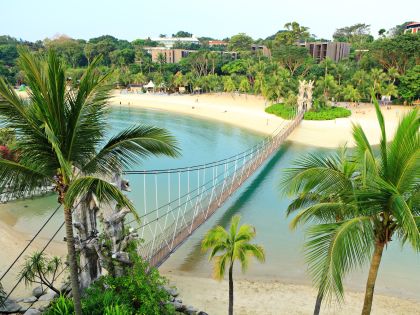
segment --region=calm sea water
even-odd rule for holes
[[[329,151],[287,143],[258,173],[252,176],[213,217],[194,233],[161,267],[164,272],[186,273],[190,275],[211,276],[211,265],[207,260],[207,256],[200,251],[200,243],[205,232],[216,225],[228,226],[231,217],[236,214],[241,214],[243,222],[249,223],[255,226],[257,231],[256,241],[265,247],[267,259],[264,265],[253,263],[245,276],[237,272],[237,277],[276,279],[287,282],[309,284],[310,280],[307,275],[302,253],[303,234],[301,229],[290,231],[285,213],[288,202],[287,198],[280,195],[278,186],[281,179],[283,169],[291,165],[292,161],[300,155],[312,152],[323,154]],[[110,127],[110,135],[135,123],[146,123],[169,129],[176,137],[183,154],[179,159],[159,158],[148,159],[135,169],[154,169],[194,165],[227,157],[248,148],[261,140],[263,136],[243,129],[219,122],[203,120],[160,111],[115,107],[111,114]],[[398,243],[392,243],[385,252],[376,287],[377,292],[412,298],[420,300],[420,256],[408,247],[402,249]],[[0,206],[0,219],[5,220],[19,230],[34,233],[49,215],[56,205],[56,196],[47,197],[21,201]],[[360,271],[349,276],[347,280],[349,289],[363,290],[366,278],[366,271]],[[130,178],[132,190],[129,196],[140,207],[142,200],[142,193],[138,187],[141,179],[133,174]],[[42,235],[47,237],[62,223],[61,213],[51,220]]]

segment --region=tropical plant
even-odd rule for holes
[[[292,227],[310,222],[315,223],[307,229],[307,240],[305,244],[306,259],[309,265],[309,271],[318,290],[317,306],[318,310],[322,299],[334,295],[341,301],[343,296],[343,279],[350,270],[363,266],[370,260],[370,267],[366,287],[362,315],[370,314],[373,298],[374,288],[384,248],[395,237],[403,243],[409,242],[415,250],[420,251],[420,210],[419,206],[420,144],[419,128],[420,120],[418,110],[413,110],[402,119],[391,142],[387,142],[384,119],[375,99],[375,106],[381,132],[379,154],[375,154],[362,128],[356,124],[353,128],[353,136],[356,146],[353,154],[344,153],[341,157],[333,156],[319,157],[315,155],[303,158],[296,162],[296,167],[288,170],[282,187],[287,186],[287,192],[296,197],[288,208],[288,213],[298,212],[291,223]]]
[[[209,260],[214,259],[214,277],[219,280],[223,279],[227,267],[229,270],[229,315],[233,315],[233,267],[236,260],[241,264],[242,272],[246,271],[249,265],[249,261],[250,257],[254,257],[260,262],[265,262],[265,256],[264,249],[258,245],[249,243],[256,237],[255,228],[250,225],[246,224],[239,226],[240,219],[240,215],[235,215],[231,220],[229,231],[225,230],[222,226],[217,226],[207,232],[202,242],[202,248],[204,251],[211,250]]]
[[[100,315],[104,314],[108,309],[109,314],[118,314],[111,311],[118,309],[123,314],[169,315],[175,313],[172,305],[168,303],[170,296],[164,288],[168,281],[160,275],[158,270],[150,266],[149,264],[138,257],[131,257],[134,262],[132,267],[127,274],[119,277],[114,277],[110,275],[103,276],[93,283],[93,285],[87,289],[82,301],[84,314]]]
[[[61,294],[60,290],[56,288],[55,283],[58,278],[60,271],[62,267],[62,262],[61,258],[55,256],[53,257],[47,257],[46,253],[40,252],[36,252],[26,258],[23,266],[19,274],[19,278],[24,279],[26,285],[30,285],[34,283],[43,286],[47,287],[58,294]]]
[[[106,202],[114,200],[121,206],[134,211],[134,206],[118,188],[106,180],[139,160],[150,155],[163,155],[175,156],[177,152],[175,140],[165,129],[148,126],[134,126],[123,131],[106,141],[108,102],[111,87],[105,83],[109,74],[101,75],[94,68],[101,59],[93,59],[81,79],[77,90],[66,85],[65,72],[61,61],[52,50],[46,57],[32,55],[29,51],[21,49],[18,63],[26,76],[26,81],[30,87],[29,100],[22,100],[13,89],[0,77],[0,116],[5,127],[14,129],[18,135],[17,148],[20,152],[19,163],[0,158],[0,192],[9,188],[14,192],[31,191],[41,186],[54,185],[58,196],[58,202],[64,206],[64,212],[71,282],[76,315],[80,315],[81,311],[78,272],[73,232],[72,209],[79,197],[89,192],[94,193],[99,201]]]
[[[54,300],[44,313],[46,315],[70,315],[74,314],[74,306],[73,302],[70,298],[63,296],[65,295],[60,295],[59,297]]]

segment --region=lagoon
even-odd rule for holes
[[[238,271],[238,276],[253,279],[274,279],[289,283],[311,284],[307,275],[302,252],[303,234],[301,229],[290,231],[285,213],[288,202],[287,197],[281,196],[278,188],[283,169],[289,166],[298,156],[312,152],[323,154],[329,150],[286,143],[278,153],[244,184],[213,217],[200,228],[160,267],[164,273],[186,273],[191,276],[211,277],[211,265],[207,260],[207,256],[200,251],[200,244],[203,234],[216,224],[227,226],[232,215],[241,214],[242,221],[254,225],[257,231],[256,241],[266,248],[267,261],[264,265],[254,264],[245,276]],[[114,106],[109,123],[110,135],[135,123],[146,123],[165,128],[171,131],[178,140],[183,155],[179,159],[159,158],[152,158],[137,166],[136,169],[156,169],[188,166],[221,159],[244,150],[259,142],[265,136],[224,123],[200,119],[162,111]],[[407,246],[402,249],[400,244],[392,242],[384,254],[383,263],[380,268],[376,287],[377,293],[387,294],[420,300],[420,256]],[[32,199],[0,205],[1,214],[0,218],[18,230],[31,233],[35,232],[56,206],[56,196]],[[355,272],[347,278],[347,288],[360,291],[364,289],[367,270]],[[132,191],[129,196],[135,203],[137,207],[141,207],[142,194],[137,188],[141,180],[135,175],[129,175]],[[52,233],[62,221],[62,214],[53,218],[42,234],[45,238]]]

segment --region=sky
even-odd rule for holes
[[[136,0],[4,0],[0,0],[0,35],[8,35],[20,39],[34,41],[53,37],[59,34],[65,34],[74,38],[87,39],[107,34],[130,41],[138,38],[157,37],[161,34],[170,35],[180,30],[188,31],[198,37],[205,36],[222,39],[243,32],[255,38],[265,38],[282,29],[285,23],[295,21],[310,28],[310,32],[320,38],[331,39],[335,29],[359,23],[371,24],[371,33],[376,37],[379,29],[383,28],[388,29],[406,21],[420,21],[420,0],[294,0]]]

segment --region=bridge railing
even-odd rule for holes
[[[145,241],[138,252],[153,265],[158,266],[174,251],[226,201],[229,197],[233,193],[275,152],[303,118],[303,112],[296,114],[295,119],[286,123],[272,136],[267,138],[252,149],[217,164],[210,164],[200,168],[195,168],[193,173],[189,168],[172,172],[180,178],[183,172],[188,172],[187,182],[188,189],[186,193],[181,195],[165,204],[150,211],[144,208],[141,217],[141,224],[136,228]],[[160,182],[156,178],[163,173],[159,172],[143,173],[145,179],[147,175],[155,177],[155,182]],[[195,182],[197,188],[190,190],[190,177],[199,177]],[[155,200],[158,200],[158,192],[167,190],[161,189],[156,184],[155,193]],[[207,177],[207,181],[199,180]],[[178,185],[181,186],[180,179]]]

